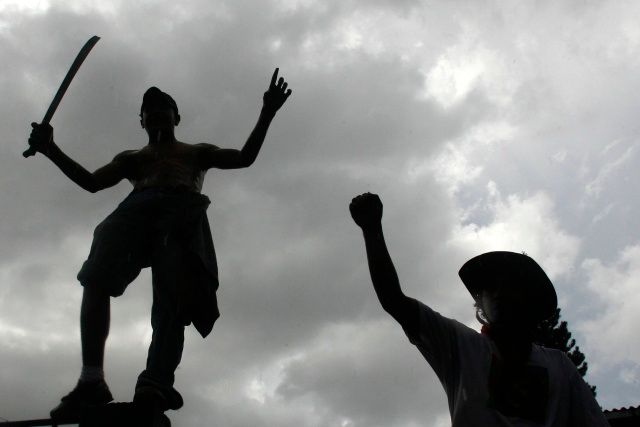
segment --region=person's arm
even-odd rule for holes
[[[419,321],[417,301],[405,295],[402,291],[397,274],[385,242],[381,223],[383,206],[378,196],[370,193],[366,193],[354,198],[349,207],[352,216],[357,225],[361,227],[364,237],[369,269],[375,292],[383,308],[410,333],[417,333]]]
[[[261,148],[272,120],[275,116],[276,112],[280,109],[291,93],[291,89],[287,89],[288,84],[281,76],[278,80],[278,68],[276,68],[272,76],[268,90],[264,93],[263,100],[263,106],[256,124],[246,142],[241,150],[233,149],[223,149],[210,144],[199,144],[201,152],[200,156],[203,162],[203,169],[215,168],[224,169],[231,169],[248,167],[253,164]]]
[[[53,141],[53,128],[49,125],[40,125],[36,123],[32,123],[33,128],[29,140],[29,144],[34,147],[52,161],[66,176],[83,189],[92,193],[114,186],[126,176],[125,157],[126,152],[118,155],[108,164],[91,173],[64,153]]]

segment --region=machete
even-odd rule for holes
[[[61,100],[69,86],[76,73],[87,56],[93,47],[98,41],[101,38],[97,36],[93,36],[86,42],[76,57],[60,86],[53,99],[40,124],[48,124],[53,116]],[[27,150],[23,152],[23,156],[26,157],[32,156],[36,153],[36,149],[34,147],[30,146]]]

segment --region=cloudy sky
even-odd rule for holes
[[[377,302],[369,279],[361,234],[348,215],[348,202],[366,190],[380,194],[385,206],[383,226],[404,290],[442,313],[476,328],[471,299],[456,275],[461,264],[472,256],[488,250],[525,251],[541,263],[556,285],[562,313],[589,363],[587,381],[598,386],[598,400],[605,409],[640,404],[640,341],[635,329],[640,322],[640,205],[638,136],[640,132],[640,3],[631,1],[558,1],[278,0],[108,1],[0,0],[1,93],[0,196],[0,418],[42,418],[75,383],[81,365],[78,322],[81,290],[74,276],[88,253],[93,229],[131,189],[127,181],[94,195],[77,188],[43,157],[22,158],[32,121],[39,121],[80,46],[94,33],[102,37],[77,75],[54,118],[55,138],[64,151],[92,171],[120,152],[147,143],[137,117],[143,91],[154,84],[174,96],[183,118],[176,135],[185,142],[210,142],[223,147],[240,148],[256,121],[271,72],[278,65],[294,92],[273,123],[257,162],[247,170],[209,172],[203,191],[214,201],[209,211],[220,267],[220,318],[205,341],[190,327],[176,385],[186,399],[184,408],[169,415],[175,426],[390,427],[440,427],[450,425],[444,391],[426,362]],[[117,401],[131,400],[137,374],[143,369],[150,336],[150,273],[145,272],[112,305],[112,328],[107,347],[106,376]]]

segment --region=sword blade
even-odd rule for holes
[[[76,57],[56,93],[43,118],[41,124],[48,124],[52,118],[56,110],[75,75],[91,50],[101,37],[93,36],[86,42]],[[24,157],[28,157],[33,155],[37,152],[33,147],[29,147],[23,154]]]

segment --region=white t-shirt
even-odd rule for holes
[[[419,311],[419,326],[416,337],[405,330],[411,342],[417,347],[434,370],[446,391],[453,427],[491,427],[495,426],[526,427],[610,427],[599,406],[571,360],[561,351],[533,345],[530,357],[521,375],[516,375],[520,380],[513,380],[514,376],[500,374],[500,364],[495,361],[496,347],[491,339],[456,321],[443,316],[418,301]],[[539,409],[523,410],[522,405]],[[503,378],[507,381],[499,381],[495,378]]]

